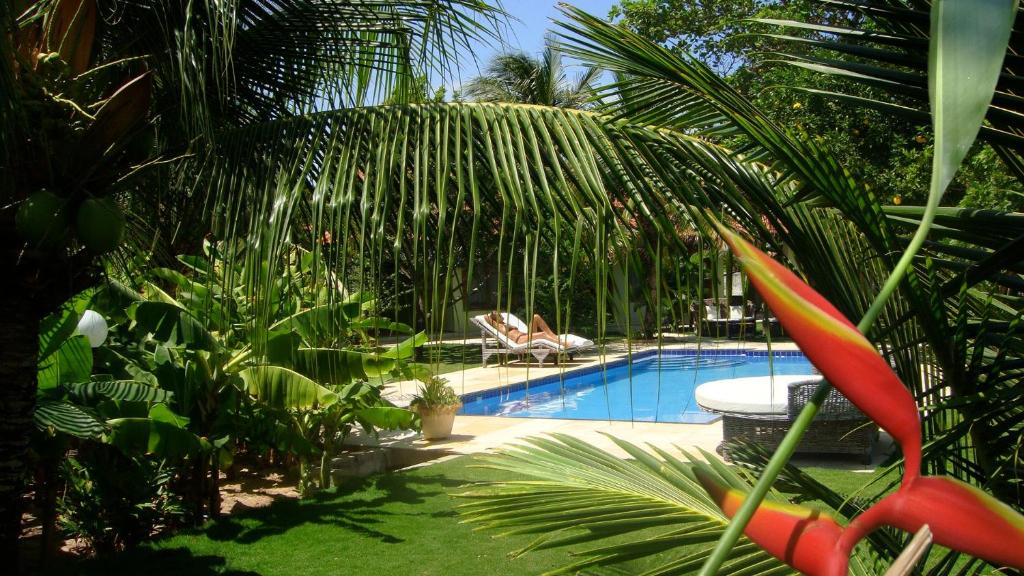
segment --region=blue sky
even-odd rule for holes
[[[490,58],[497,53],[521,51],[534,55],[542,51],[545,33],[553,27],[552,20],[561,16],[556,7],[558,0],[502,0],[502,5],[513,19],[510,23],[508,33],[504,39],[506,45],[480,46],[474,48],[475,63],[472,56],[466,54],[460,63],[461,82],[465,82],[478,75],[480,70],[484,69]],[[600,18],[606,18],[610,8],[617,3],[617,0],[569,0],[570,3]]]

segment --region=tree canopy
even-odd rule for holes
[[[806,0],[729,0],[708,3],[698,0],[623,0],[610,9],[609,19],[679,54],[689,54],[711,67],[775,121],[813,135],[845,163],[848,169],[891,203],[921,203],[927,192],[933,138],[927,122],[910,120],[890,113],[818,96],[797,88],[812,87],[819,92],[841,92],[867,99],[877,99],[885,90],[840,76],[823,74],[812,66],[802,66],[792,63],[806,58],[835,59],[837,54],[814,42],[830,36],[817,30],[805,30],[773,26],[763,21],[807,23],[816,26],[859,27],[871,30],[874,24],[859,11],[843,5]],[[1010,175],[993,150],[978,144],[946,196],[945,204],[1009,210],[1024,208],[1024,188]],[[808,40],[803,43],[787,42],[779,36],[786,33]],[[895,102],[909,101],[896,94]]]

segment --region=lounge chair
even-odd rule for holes
[[[470,318],[471,322],[481,329],[481,348],[483,367],[487,366],[488,360],[491,356],[503,354],[520,356],[533,355],[543,367],[545,358],[552,353],[569,355],[571,360],[578,351],[594,345],[592,341],[575,335],[568,334],[559,336],[559,340],[566,345],[545,338],[535,337],[524,343],[517,343],[489,322],[486,314]],[[506,325],[523,333],[528,333],[529,327],[514,315],[502,313],[502,317]],[[494,341],[494,345],[490,345],[490,341]]]
[[[532,354],[542,367],[546,358],[557,344],[546,340],[534,339],[524,343],[518,343],[512,340],[505,334],[500,331],[487,320],[487,315],[478,315],[469,320],[481,330],[481,350],[483,367],[487,367],[490,356],[505,354],[524,357],[528,354]],[[495,343],[491,346],[490,341]]]
[[[701,384],[695,391],[696,402],[702,409],[722,415],[723,439],[719,451],[726,458],[729,442],[741,438],[758,443],[770,450],[776,448],[821,381],[821,375],[776,375],[718,380]],[[870,463],[879,428],[836,390],[832,390],[798,446],[797,452],[858,455],[864,463]]]
[[[593,341],[577,335],[569,333],[556,335],[560,343],[558,348],[558,352],[567,354],[572,361],[577,353],[595,346]],[[528,333],[529,329],[528,325],[512,313],[500,313],[506,324],[524,333]],[[543,342],[550,342],[548,339]]]
[[[705,300],[704,306],[705,312],[703,322],[708,334],[713,335],[737,336],[746,331],[753,331],[755,324],[755,316],[746,314],[745,306],[735,305],[728,306],[728,315],[722,314],[720,307],[725,308],[721,305],[716,300]]]

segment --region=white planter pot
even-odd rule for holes
[[[427,440],[438,440],[448,438],[451,434],[456,413],[461,408],[461,404],[437,407],[416,407],[416,412],[421,416],[422,432],[423,438]]]

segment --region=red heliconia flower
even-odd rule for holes
[[[901,487],[854,519],[845,529],[805,508],[768,503],[761,506],[745,531],[749,538],[796,569],[812,575],[842,576],[847,574],[850,553],[858,541],[883,524],[914,533],[927,524],[936,543],[981,558],[996,565],[1024,568],[1024,516],[984,492],[952,478],[920,476],[921,438],[917,409],[913,398],[874,347],[832,304],[799,279],[796,275],[735,234],[714,222],[720,233],[743,264],[748,275],[778,319],[808,357],[837,389],[894,437],[903,450],[906,467]],[[722,486],[698,469],[697,477],[728,516],[733,516],[746,496]]]
[[[839,541],[840,557],[847,558],[854,545],[870,532],[883,525],[893,526],[912,533],[928,524],[935,543],[981,558],[995,565],[1024,568],[1024,516],[980,489],[951,478],[923,476],[912,480],[853,520]],[[831,567],[831,574],[846,574],[846,563]]]
[[[783,266],[745,240],[716,222],[718,231],[740,261],[751,280],[787,332],[830,383],[868,416],[892,435],[902,448],[906,467],[905,482],[920,474],[920,427],[918,413],[913,397],[874,347],[845,316],[827,300]]]
[[[768,553],[803,573],[813,575],[824,574],[827,567],[840,563],[833,556],[840,553],[837,545],[843,530],[833,519],[823,512],[795,505],[766,501],[761,504],[744,530],[745,535]],[[698,480],[726,516],[732,518],[746,498],[746,494],[723,485],[697,466],[693,470]]]

